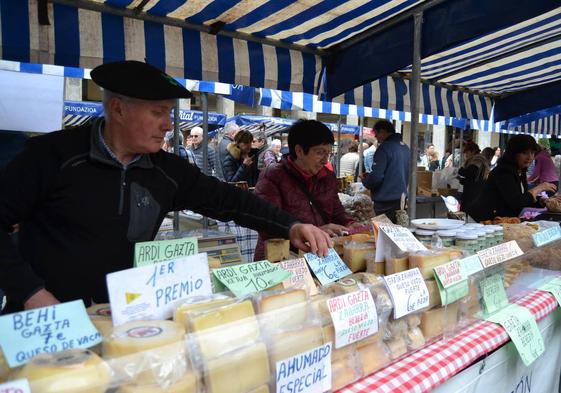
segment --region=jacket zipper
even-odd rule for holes
[[[124,200],[124,196],[126,184],[126,169],[122,169],[121,171],[120,184],[120,193],[119,204],[118,215],[122,215],[123,214]]]

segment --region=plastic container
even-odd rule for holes
[[[426,246],[430,246],[431,245],[432,237],[435,232],[436,231],[425,230],[421,229],[417,229],[415,233],[416,238],[423,244]]]
[[[442,242],[443,247],[451,247],[455,245],[455,243],[456,231],[450,230],[440,230],[436,232],[439,236]]]
[[[486,239],[487,247],[491,247],[495,245],[496,245],[496,239],[494,234],[495,230],[494,229],[489,227],[490,226],[485,226],[483,229],[484,232],[485,230],[485,235]]]
[[[477,251],[479,251],[488,248],[486,236],[486,232],[482,229],[476,229],[472,232],[477,236],[477,245],[478,243]]]
[[[479,247],[478,240],[478,236],[473,233],[469,233],[464,231],[456,234],[456,241],[455,245],[460,248],[469,255],[473,255],[478,251]]]

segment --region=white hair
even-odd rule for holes
[[[202,135],[203,133],[203,129],[201,127],[197,126],[196,126],[192,128],[190,132],[190,135],[196,134],[197,135]]]
[[[229,122],[227,123],[226,123],[223,129],[223,131],[224,133],[232,138],[234,137],[237,132],[239,132],[240,128],[235,122]]]
[[[271,143],[271,146],[281,146],[282,144],[280,140],[278,139],[273,139]]]

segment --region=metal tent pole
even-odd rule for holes
[[[341,150],[341,116],[340,114],[338,119],[337,126],[337,158],[336,163],[337,167],[336,169],[337,177],[340,177],[340,170]]]
[[[460,144],[459,148],[460,148],[459,166],[461,167],[463,164],[463,148],[464,132],[464,128],[460,129]]]
[[[180,120],[179,113],[179,99],[177,99],[175,103],[174,112],[174,129],[173,144],[174,154],[180,155],[179,146],[179,124]],[[179,212],[175,211],[173,214],[173,230],[177,232],[179,229]]]
[[[419,116],[420,75],[421,63],[421,53],[422,27],[423,14],[422,11],[414,14],[414,38],[411,87],[411,114],[410,153],[411,160],[410,165],[410,176],[408,197],[409,211],[409,215],[410,219],[416,219],[416,187],[417,183],[416,178],[417,156],[418,140]]]
[[[203,115],[203,150],[203,166],[202,170],[204,174],[209,175],[208,158],[208,144],[209,140],[208,135],[208,93],[204,92],[201,95],[201,99]],[[209,225],[208,223],[208,219],[205,215],[203,218],[203,228],[207,230]]]
[[[355,179],[355,181],[359,181],[360,177],[363,173],[363,163],[364,159],[363,157],[364,151],[362,151],[363,139],[364,141],[363,134],[364,119],[363,117],[359,117],[359,154],[358,173],[359,179]]]

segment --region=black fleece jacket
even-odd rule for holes
[[[233,220],[241,225],[287,238],[290,226],[298,220],[289,214],[246,192],[202,174],[200,170],[183,159],[163,151],[144,155],[125,169],[108,155],[99,142],[99,121],[74,129],[59,131],[31,139],[23,152],[14,159],[0,176],[0,286],[7,294],[9,311],[18,310],[29,297],[41,288],[49,289],[61,302],[82,298],[86,305],[108,301],[105,274],[133,267],[134,242],[152,240],[167,212],[188,209],[216,219]],[[13,225],[19,223],[21,227],[19,235],[19,250],[14,246],[8,235]]]

